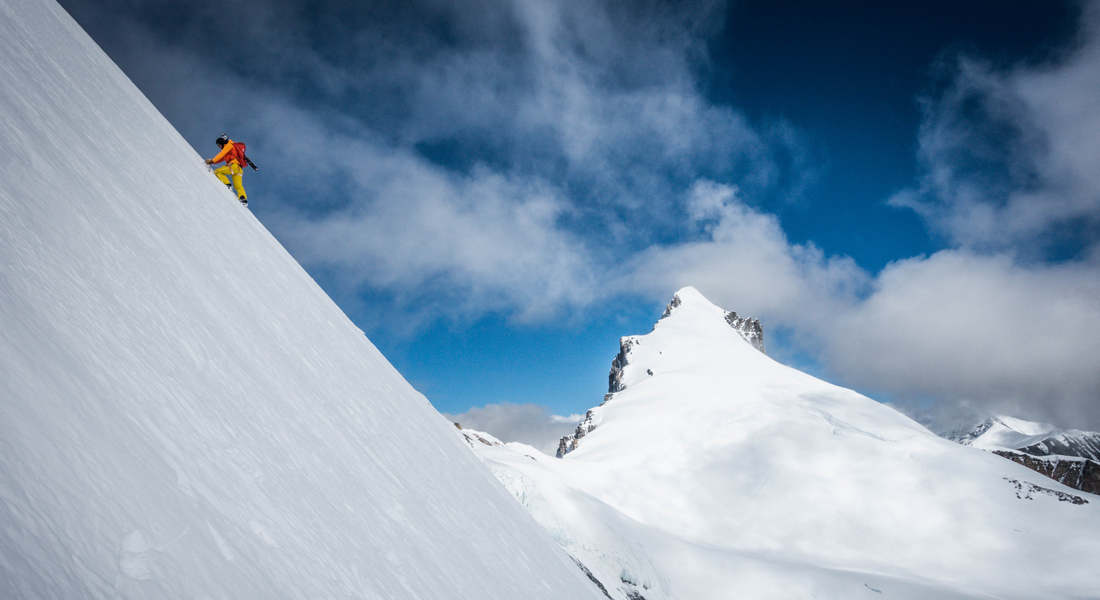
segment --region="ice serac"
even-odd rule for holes
[[[1100,433],[1077,430],[1063,430],[1049,424],[1033,422],[1006,416],[997,416],[989,419],[969,430],[957,431],[945,437],[962,444],[986,450],[1025,466],[1072,488],[1093,494],[1100,494]]]
[[[588,578],[467,450],[455,431],[397,372],[260,224],[207,172],[202,160],[57,4],[50,0],[0,0],[0,599],[282,598],[446,599],[604,598]]]
[[[583,439],[559,459],[519,444],[470,444],[517,499],[615,600],[778,598],[1036,599],[1097,598],[1100,578],[1100,501],[995,455],[943,439],[892,408],[777,363],[749,343],[727,320],[727,314],[692,288],[681,289],[651,333],[623,338],[632,342],[619,362],[618,391],[586,414]]]

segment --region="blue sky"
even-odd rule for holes
[[[762,319],[773,357],[897,405],[930,423],[944,425],[997,412],[1100,430],[1100,216],[1097,4],[1088,2],[637,2],[553,0],[277,1],[234,3],[149,0],[62,0],[63,5],[203,156],[221,132],[245,141],[262,171],[245,174],[251,208],[406,377],[443,412],[497,427],[494,433],[564,426],[550,416],[579,413],[600,401],[619,336],[647,332],[676,288],[692,284],[718,305]]]

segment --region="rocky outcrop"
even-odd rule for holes
[[[677,294],[675,294],[670,302],[666,307],[660,319],[666,318],[672,315],[675,309],[681,305],[681,300]]]
[[[739,317],[735,311],[727,311],[725,314],[725,320],[732,328],[738,332],[744,340],[761,352],[766,354],[764,343],[764,335],[762,326],[758,320],[751,317],[745,318]]]
[[[594,583],[605,596],[610,599],[612,598],[603,583],[599,581],[591,571],[585,565],[575,558],[572,559],[582,571],[589,579],[593,583]]]
[[[624,369],[628,365],[631,350],[638,342],[634,337],[622,337],[620,341],[620,351],[613,360],[609,376],[608,392],[605,396],[602,405],[612,399],[614,394],[627,389],[624,380]],[[562,437],[559,442],[559,447],[556,453],[557,458],[562,458],[568,453],[576,449],[580,439],[596,428],[593,410],[588,410],[585,418],[577,427],[573,434]]]
[[[1006,478],[1004,479],[1016,487],[1016,497],[1020,499],[1033,500],[1035,494],[1044,494],[1055,498],[1063,502],[1068,502],[1075,505],[1083,505],[1088,504],[1088,501],[1078,496],[1038,486],[1029,482],[1022,482],[1014,479]]]
[[[562,437],[559,443],[559,447],[556,454],[557,458],[561,458],[566,454],[576,449],[580,439],[592,431],[596,428],[596,424],[594,420],[594,411],[590,409],[586,413],[585,419],[579,424],[573,434]]]
[[[613,360],[611,370],[609,374],[609,382],[608,393],[612,394],[626,389],[626,385],[623,382],[623,370],[627,365],[629,361],[629,353],[635,343],[635,339],[628,337],[624,337],[620,339],[620,351]]]
[[[457,421],[453,424],[460,432],[467,444],[474,448],[474,442],[476,441],[487,446],[503,446],[503,444],[497,440],[489,440],[479,434],[483,432],[478,432],[471,430],[464,429]]]
[[[1069,487],[1088,493],[1100,495],[1100,463],[1086,459],[1080,459],[1074,460],[1056,457],[1046,458],[1038,458],[1027,453],[994,450],[993,453],[1013,461],[1059,482]]]

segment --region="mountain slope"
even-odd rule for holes
[[[586,435],[560,460],[521,445],[470,443],[497,476],[570,553],[587,566],[615,598],[863,598],[1100,598],[1100,504],[1012,462],[941,438],[887,406],[776,363],[747,342],[724,318],[726,313],[687,287],[651,334],[624,338],[625,358],[615,393],[587,416]]]
[[[453,428],[416,393],[269,234],[207,171],[200,158],[55,2],[51,0],[0,0],[0,598],[594,598],[603,596],[448,430]]]

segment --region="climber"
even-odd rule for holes
[[[231,140],[224,134],[215,141],[221,150],[214,158],[206,160],[206,164],[211,165],[225,161],[225,165],[214,170],[215,176],[230,189],[235,188],[238,198],[242,205],[247,206],[247,196],[242,181],[243,165],[252,163],[245,155],[245,144]],[[232,177],[232,184],[229,182]]]

